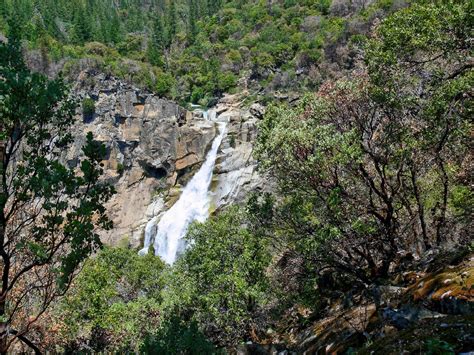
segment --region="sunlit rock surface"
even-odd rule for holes
[[[215,125],[199,117],[193,117],[193,114],[175,103],[161,98],[111,77],[101,73],[82,71],[73,90],[81,101],[88,97],[95,102],[95,113],[87,117],[79,110],[79,117],[73,133],[76,138],[74,145],[65,155],[65,159],[72,167],[77,165],[86,132],[93,132],[95,139],[104,143],[107,149],[107,156],[103,163],[106,178],[116,186],[117,193],[107,205],[114,224],[114,230],[101,233],[105,243],[116,244],[124,240],[135,246],[140,245],[144,227],[150,216],[157,216],[165,207],[165,203],[159,203],[163,198],[160,193],[179,183],[191,178],[194,171],[203,161],[216,133]]]
[[[253,150],[253,146],[257,133],[257,126],[258,118],[254,116],[246,109],[241,107],[241,98],[237,95],[227,95],[217,104],[216,111],[218,113],[217,120],[229,121],[228,133],[223,142],[220,155],[216,165],[214,180],[212,187],[213,201],[213,209],[217,210],[233,203],[240,203],[244,202],[250,192],[262,190],[271,186],[270,182],[260,176],[256,170],[257,164],[252,154]]]
[[[189,243],[184,239],[189,224],[194,221],[204,222],[212,212],[216,212],[230,204],[243,203],[250,192],[262,189],[263,181],[256,171],[256,163],[252,156],[253,145],[256,135],[256,117],[240,107],[240,95],[227,95],[214,107],[207,111],[197,108],[193,111],[195,119],[201,118],[213,123],[219,127],[219,133],[214,140],[205,161],[189,182],[185,181],[183,188],[173,187],[167,192],[167,201],[164,209],[159,211],[150,218],[144,229],[144,242],[139,254],[144,254],[150,251],[152,245],[153,251],[169,264],[173,263],[179,255],[183,253]],[[180,161],[176,161],[176,166],[180,166]],[[193,159],[193,155],[186,158]]]

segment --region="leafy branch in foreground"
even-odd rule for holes
[[[44,75],[30,72],[25,64],[19,41],[13,35],[7,43],[0,43],[0,123],[2,144],[0,148],[0,255],[1,259],[0,328],[0,353],[6,353],[17,338],[37,352],[40,350],[26,338],[33,326],[54,300],[66,291],[81,262],[102,245],[96,230],[99,226],[106,229],[111,228],[104,205],[114,192],[111,186],[101,181],[102,169],[100,164],[105,154],[105,146],[93,140],[92,134],[88,134],[83,151],[84,157],[78,169],[68,168],[61,163],[61,155],[73,139],[69,131],[75,113],[76,103],[69,97],[67,88],[61,79],[49,81]]]

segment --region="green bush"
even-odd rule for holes
[[[191,98],[190,99],[191,103],[198,103],[205,95],[203,88],[195,86],[191,94]]]
[[[140,51],[142,47],[143,39],[144,38],[140,35],[130,34],[126,36],[125,40],[117,45],[117,48],[120,54],[125,55]]]
[[[76,339],[81,338],[92,339],[97,333],[104,332],[108,334],[107,339],[97,346],[93,351],[137,351],[143,342],[146,334],[156,332],[159,326],[161,292],[164,286],[162,274],[164,267],[163,262],[152,254],[143,257],[139,256],[135,250],[120,248],[105,248],[94,258],[87,260],[73,287],[69,291],[60,307],[58,316],[64,324],[64,337],[66,343],[74,344],[74,351],[83,350],[83,344],[77,343]]]
[[[84,46],[85,51],[87,54],[96,55],[104,57],[107,56],[108,58],[113,57],[111,56],[115,57],[119,54],[116,51],[99,42],[89,42],[91,43],[86,43]]]
[[[118,163],[117,166],[117,173],[122,174],[124,171],[124,165],[122,163]]]
[[[232,73],[224,73],[219,75],[218,80],[219,80],[218,85],[218,89],[224,92],[236,86],[237,82],[237,80],[236,76]]]
[[[165,96],[170,93],[171,89],[172,89],[174,84],[174,80],[173,76],[169,73],[159,72],[157,76],[155,85],[154,86],[154,90],[158,95]]]
[[[203,224],[194,223],[188,232],[187,239],[193,242],[192,246],[177,263],[165,301],[172,315],[180,310],[185,314],[191,315],[201,329],[210,331],[205,333],[214,343],[221,346],[234,345],[241,339],[247,338],[251,331],[262,331],[254,328],[254,318],[261,313],[267,299],[268,281],[265,271],[271,261],[265,240],[254,235],[248,230],[241,227],[247,218],[243,212],[235,208],[231,208]]]
[[[82,108],[84,117],[88,118],[92,117],[95,113],[95,102],[93,99],[89,98],[85,98],[82,103]]]
[[[155,334],[147,336],[140,350],[140,353],[156,355],[167,354],[173,355],[176,354],[185,354],[192,355],[221,353],[214,346],[199,330],[195,321],[188,324],[176,317],[172,318],[162,323],[159,331]]]
[[[448,343],[437,338],[433,338],[426,341],[425,346],[425,354],[430,355],[448,355],[455,354],[453,347]]]

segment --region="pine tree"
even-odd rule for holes
[[[153,22],[151,39],[148,46],[148,54],[147,52],[149,62],[154,65],[161,66],[163,65],[162,54],[163,49],[165,44],[165,38],[164,33],[161,16],[157,15]]]
[[[73,42],[82,44],[85,42],[90,41],[91,37],[91,31],[90,24],[87,18],[87,14],[84,8],[80,4],[75,13],[76,15],[73,22],[73,34],[72,38]]]
[[[217,13],[221,6],[221,0],[207,0],[207,5],[208,15],[211,16],[212,16]]]
[[[156,48],[161,50],[164,46],[164,31],[161,16],[157,15],[153,22],[153,26],[152,31],[153,29],[152,38],[152,45]]]
[[[167,20],[166,43],[166,47],[172,46],[171,45],[171,44],[177,32],[177,25],[176,8],[174,0],[171,0],[169,5],[168,7],[167,16]]]
[[[120,20],[118,15],[114,9],[112,19],[108,25],[107,26],[108,30],[107,37],[107,41],[110,43],[116,44],[120,42],[122,38],[122,30]]]
[[[196,37],[197,33],[197,29],[196,20],[198,16],[198,10],[196,0],[188,0],[189,13],[188,38],[190,43],[193,43]]]

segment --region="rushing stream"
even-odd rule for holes
[[[196,221],[203,222],[207,219],[209,212],[209,205],[210,201],[208,191],[211,181],[218,150],[226,131],[225,123],[218,122],[219,133],[214,140],[211,148],[206,157],[205,161],[199,170],[188,183],[184,189],[179,199],[162,217],[156,228],[152,228],[156,225],[156,217],[149,221],[145,229],[145,235],[144,246],[140,253],[142,255],[147,253],[153,239],[155,254],[160,256],[167,264],[172,264],[176,259],[186,248],[186,242],[184,237],[191,222]],[[152,235],[154,230],[157,231],[155,236]]]

